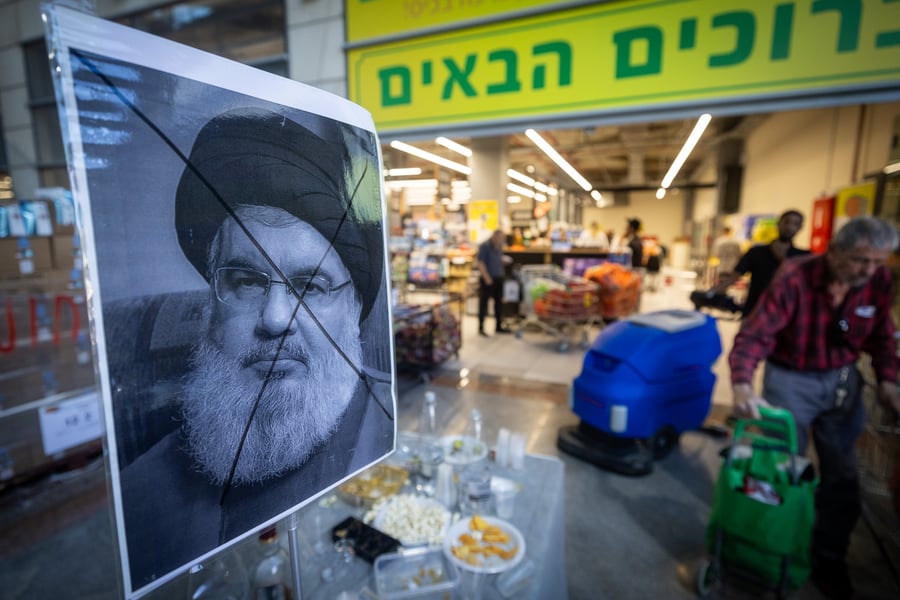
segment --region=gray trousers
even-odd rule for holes
[[[829,559],[845,559],[850,537],[861,511],[861,505],[855,447],[855,442],[865,426],[865,409],[862,402],[862,378],[856,367],[850,364],[847,381],[847,395],[838,406],[836,395],[841,369],[822,372],[797,371],[766,362],[762,397],[772,404],[789,410],[795,416],[799,454],[805,454],[811,431],[820,471],[820,484],[816,492],[816,521],[813,532],[812,551],[814,556]]]

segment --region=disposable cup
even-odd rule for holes
[[[494,492],[494,497],[497,516],[503,519],[511,519],[514,513],[515,503],[515,499],[518,492],[515,488],[501,488]]]

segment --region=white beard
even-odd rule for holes
[[[255,483],[279,476],[304,464],[316,448],[330,438],[337,429],[358,384],[358,375],[332,347],[318,356],[309,356],[301,349],[286,343],[280,355],[303,357],[308,370],[304,381],[299,384],[294,380],[271,377],[261,398],[236,465],[233,484]],[[215,485],[227,482],[242,434],[264,380],[240,368],[246,355],[269,351],[273,354],[278,342],[261,342],[238,357],[225,357],[206,335],[194,351],[191,361],[194,369],[185,384],[182,407],[190,450],[199,470],[207,475]],[[357,368],[362,367],[358,325],[347,326],[335,341]]]

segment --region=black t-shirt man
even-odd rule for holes
[[[751,275],[750,283],[743,311],[744,315],[749,314],[758,301],[763,291],[767,288],[783,259],[778,256],[772,247],[777,241],[769,244],[753,246],[739,260],[734,269],[735,273],[742,275],[747,273]],[[790,242],[784,251],[784,258],[810,254],[809,250],[799,249]]]
[[[722,281],[712,289],[722,292],[742,275],[749,273],[751,277],[750,285],[743,310],[745,316],[750,313],[769,284],[782,262],[786,259],[797,256],[809,254],[809,250],[798,249],[791,241],[802,227],[804,218],[798,210],[787,210],[780,215],[778,222],[778,237],[768,244],[753,246],[741,257],[731,274],[723,276]]]

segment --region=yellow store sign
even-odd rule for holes
[[[542,117],[591,115],[618,110],[741,100],[768,100],[830,90],[875,88],[900,93],[900,0],[639,0],[603,3],[348,50],[349,98],[370,110],[380,131],[391,132]]]
[[[352,43],[365,40],[389,37],[436,28],[452,26],[463,26],[467,23],[512,16],[539,7],[563,7],[578,3],[558,0],[346,0],[347,41]]]

